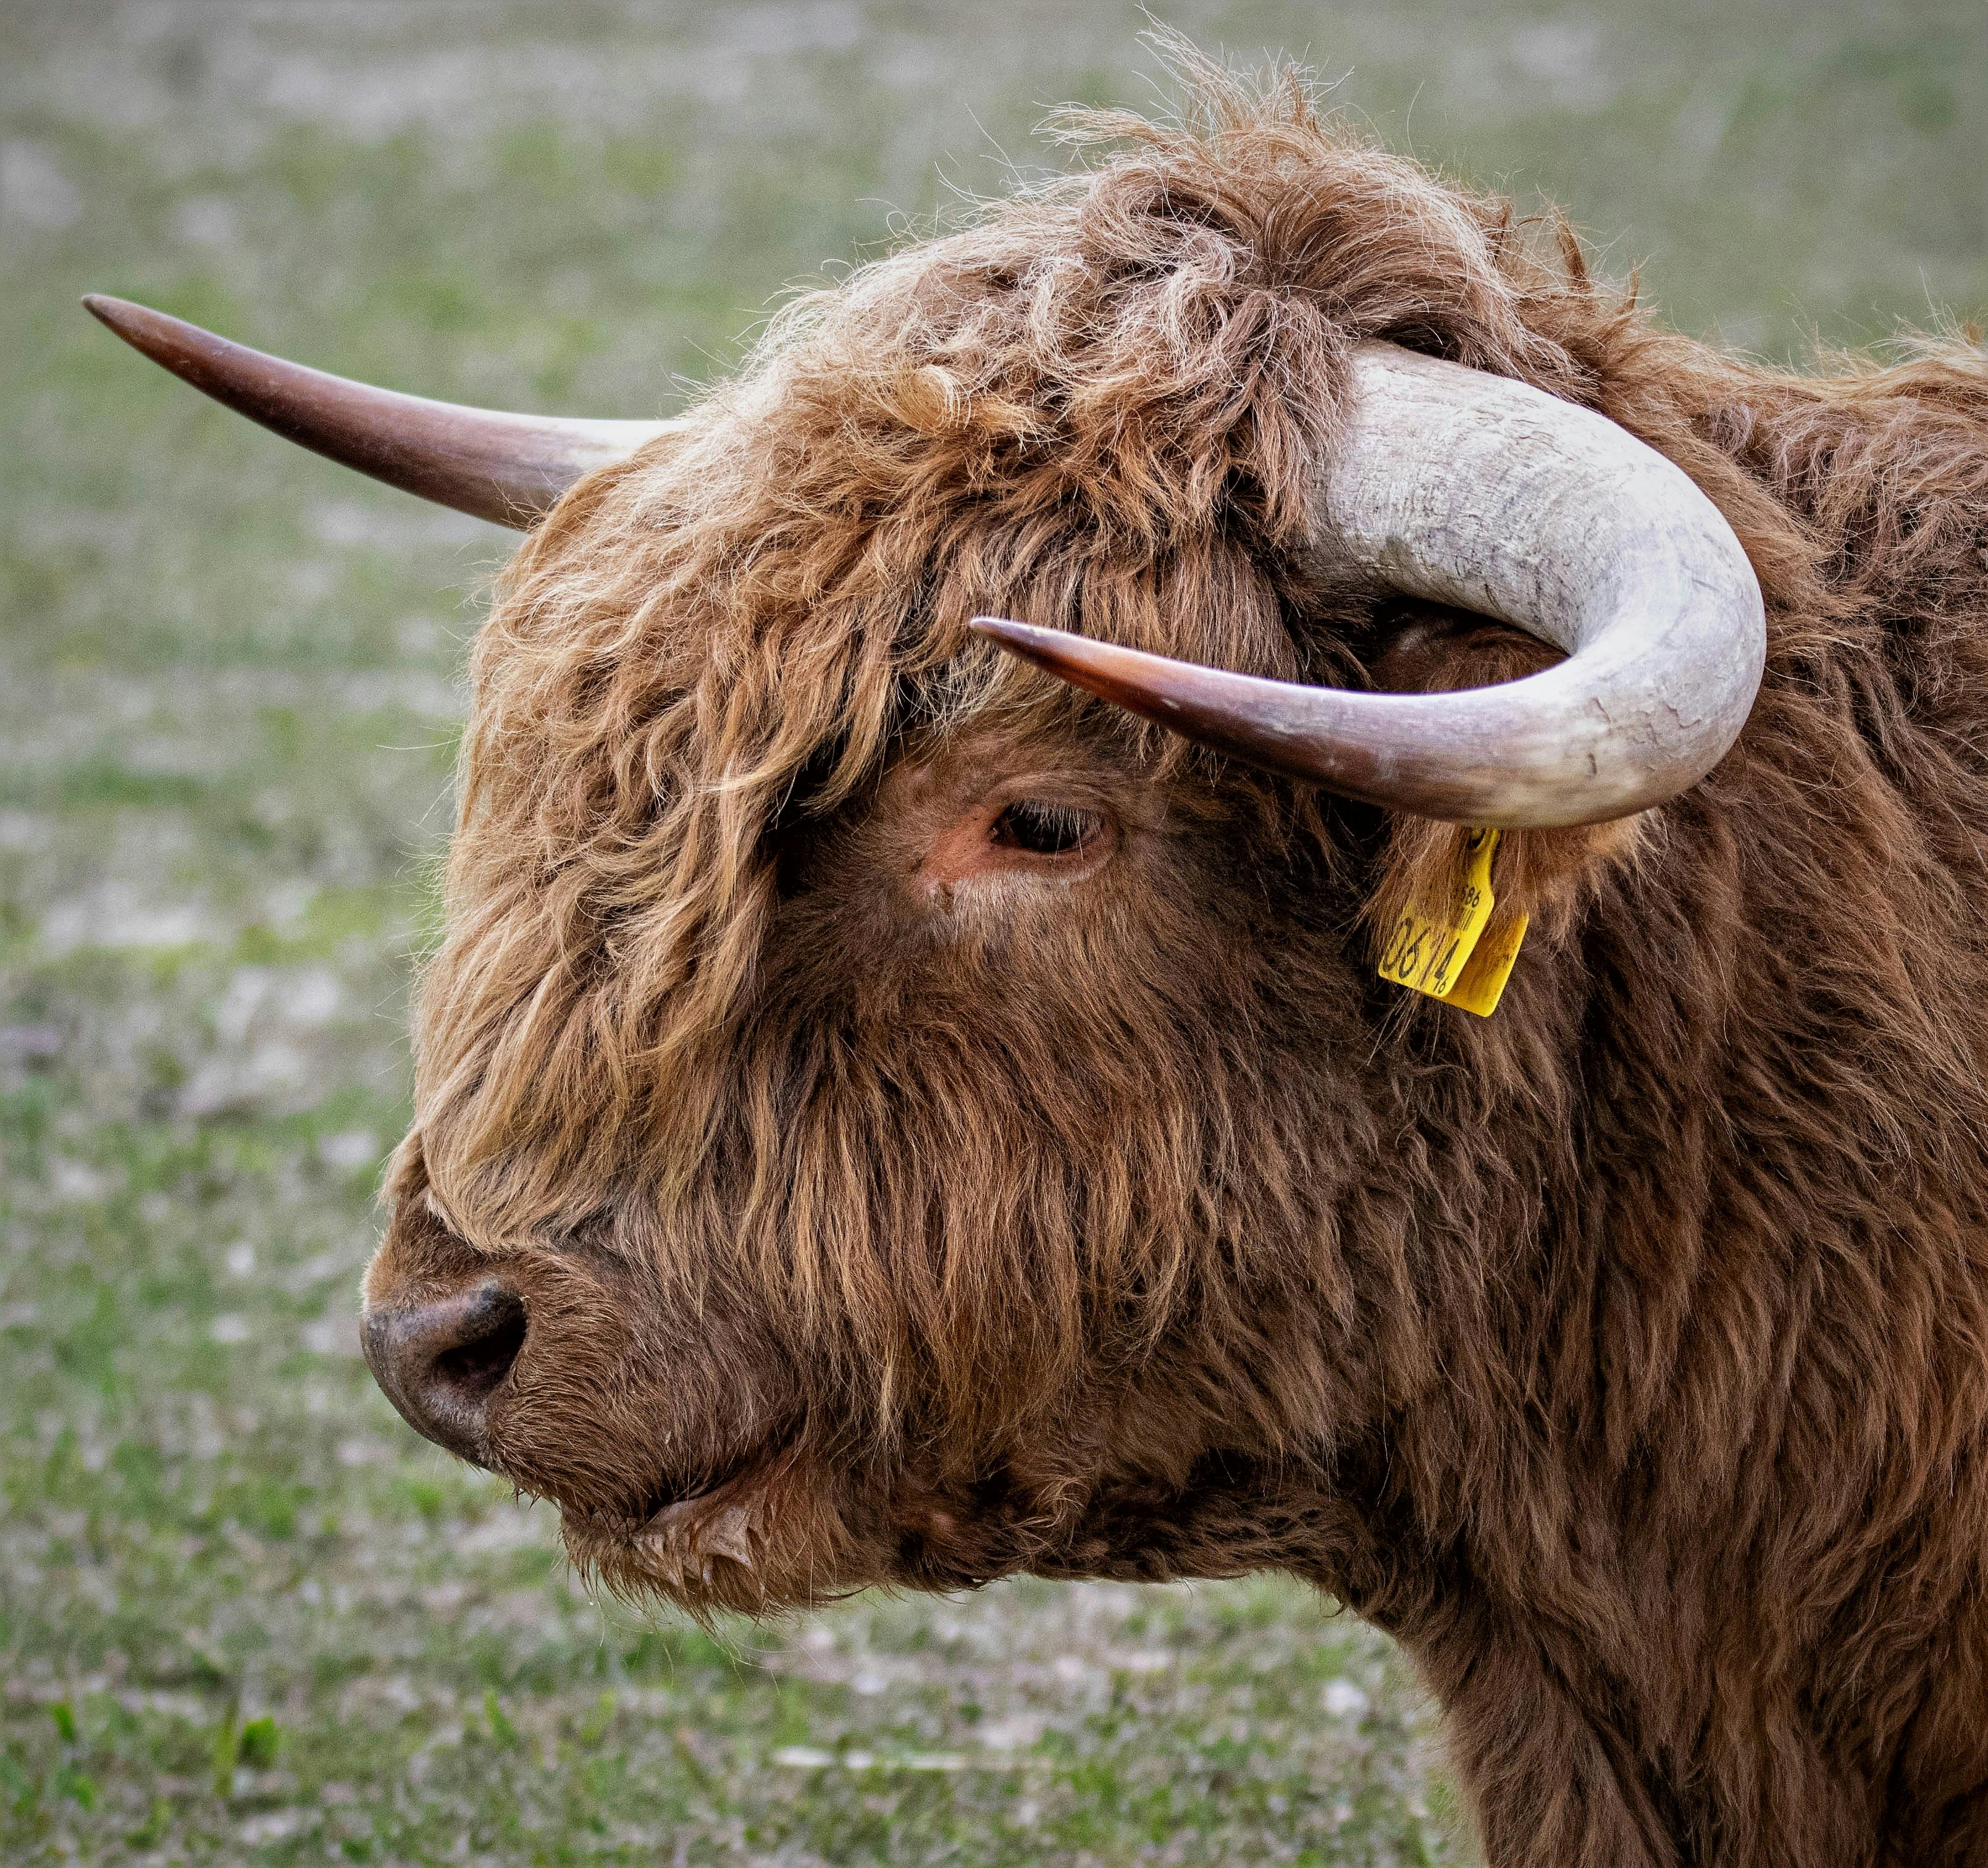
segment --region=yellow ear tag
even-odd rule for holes
[[[1477,942],[1444,1000],[1480,1017],[1489,1017],[1495,1010],[1514,965],[1529,924],[1529,915],[1521,912],[1494,932],[1485,935]]]
[[[1383,978],[1487,1017],[1494,1010],[1512,969],[1529,921],[1519,915],[1489,942],[1480,942],[1496,905],[1489,881],[1492,861],[1501,836],[1498,828],[1489,827],[1471,831],[1465,842],[1445,901],[1435,903],[1412,899],[1385,938],[1378,970]]]

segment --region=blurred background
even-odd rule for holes
[[[954,198],[996,191],[1050,159],[1030,127],[1058,100],[1164,105],[1134,6],[797,0],[755,5],[75,0],[0,6],[0,1856],[8,1862],[1424,1863],[1464,1860],[1428,1717],[1386,1644],[1280,1582],[1151,1591],[1016,1583],[958,1601],[864,1601],[770,1630],[649,1620],[585,1596],[558,1561],[554,1523],[402,1430],[357,1361],[352,1316],[380,1163],[406,1119],[407,976],[431,926],[467,644],[509,536],[372,486],[219,411],[123,348],[76,306],[86,289],[133,296],[306,362],[445,398],[597,415],[664,414],[729,362],[785,289],[899,239]],[[1566,205],[1598,255],[1679,327],[1780,360],[1988,308],[1988,37],[1980,5],[1721,4],[1179,4],[1163,17],[1241,61],[1281,49],[1312,62],[1341,107],[1394,146],[1471,181]]]

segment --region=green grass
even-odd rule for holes
[[[0,5],[0,1859],[12,1862],[1408,1863],[1462,1860],[1426,1711],[1387,1643],[1282,1582],[1146,1591],[1019,1582],[958,1601],[863,1600],[800,1623],[707,1633],[588,1599],[559,1562],[552,1521],[407,1434],[363,1374],[351,1323],[379,1166],[406,1117],[406,978],[431,922],[465,645],[505,537],[367,486],[255,432],[124,353],[73,302],[92,288],[143,299],[320,364],[461,400],[624,415],[667,410],[728,357],[784,284],[878,242],[961,188],[996,188],[1042,104],[1065,96],[1143,102],[1133,8],[824,2],[746,7]],[[1560,196],[1675,321],[1779,357],[1983,306],[1978,15],[1655,0],[1631,18],[1412,1],[1356,15],[1199,1],[1166,11],[1205,42],[1308,50],[1391,140],[1472,178]]]

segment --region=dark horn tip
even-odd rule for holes
[[[982,614],[971,618],[969,625],[971,629],[997,640],[1024,640],[1052,633],[1036,626]]]
[[[1060,631],[983,615],[971,619],[968,626],[972,631],[1024,658],[1040,662],[1060,660],[1063,651],[1074,641],[1083,641]]]
[[[160,331],[171,332],[183,322],[137,303],[112,295],[91,293],[83,296],[81,304],[104,326],[128,343],[157,360],[152,347],[159,341]],[[152,345],[145,341],[149,335],[152,339]]]
[[[1159,659],[1126,648],[1062,630],[990,617],[971,618],[970,629],[1015,655],[1108,699],[1121,700],[1121,695],[1100,684],[1109,682],[1131,682],[1142,675],[1151,679],[1163,666]]]

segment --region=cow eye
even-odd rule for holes
[[[1009,804],[996,820],[992,836],[997,844],[1043,856],[1060,856],[1080,853],[1104,831],[1104,821],[1097,814],[1074,807],[1029,799]]]

